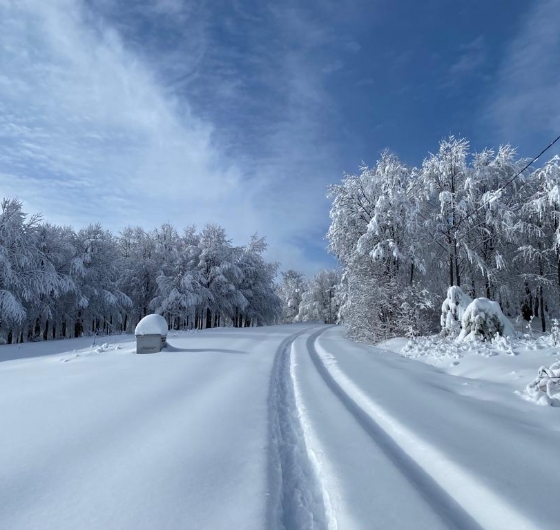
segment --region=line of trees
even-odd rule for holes
[[[396,334],[433,332],[441,302],[449,286],[458,285],[473,298],[482,296],[498,301],[506,315],[540,319],[542,331],[546,331],[548,316],[557,315],[560,302],[560,158],[554,157],[540,167],[518,174],[528,161],[517,157],[514,149],[508,146],[471,153],[468,140],[451,137],[441,142],[437,153],[429,155],[420,167],[409,167],[391,152],[384,152],[374,167],[362,167],[358,174],[346,175],[341,184],[330,186],[331,224],[328,232],[329,248],[342,265],[342,278],[337,295],[340,299],[340,317],[355,338],[374,341]]]
[[[27,216],[18,199],[4,199],[1,204],[0,223],[0,343],[9,343],[79,336],[85,333],[110,333],[133,330],[137,322],[145,315],[153,312],[162,313],[173,329],[198,329],[226,325],[241,327],[276,322],[280,317],[283,308],[274,283],[278,264],[266,262],[263,256],[266,246],[264,238],[253,236],[245,246],[233,246],[224,229],[210,223],[199,232],[192,226],[180,234],[169,223],[149,232],[138,227],[125,229],[117,237],[97,224],[80,230],[44,223],[39,216]]]
[[[318,321],[327,324],[333,324],[337,322],[340,308],[340,284],[341,278],[339,272],[335,270],[322,270],[308,281],[301,272],[293,270],[282,272],[282,281],[277,292],[282,300],[283,308],[282,321],[287,323],[311,321]]]

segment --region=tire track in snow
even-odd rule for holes
[[[327,367],[323,359],[328,353],[317,343],[319,336],[327,330],[321,330],[312,334],[307,340],[307,348],[314,365],[327,385],[373,441],[384,453],[441,518],[448,528],[463,530],[478,530],[484,528],[534,528],[532,524],[485,487],[435,449],[426,444],[375,404],[337,367]],[[437,480],[429,473],[439,466],[441,473],[436,473],[438,480],[448,472],[449,481]],[[414,446],[418,449],[413,456],[422,455],[421,463],[406,451]],[[454,481],[453,496],[449,491],[449,485]],[[402,439],[408,439],[407,448],[403,448]],[[319,354],[318,349],[323,350],[323,355]],[[476,517],[472,514],[476,506]],[[468,510],[462,504],[468,505]]]
[[[444,521],[449,528],[461,530],[481,530],[480,526],[441,487],[396,443],[358,403],[351,398],[324,363],[316,350],[316,341],[325,330],[310,336],[307,341],[307,348],[313,362],[319,373],[327,385],[374,442],[421,495],[434,510]]]
[[[329,527],[321,485],[309,456],[308,450],[297,404],[291,367],[292,344],[301,335],[310,331],[306,329],[289,337],[283,341],[277,351],[271,377],[269,399],[269,459],[268,528],[280,530],[325,530]]]

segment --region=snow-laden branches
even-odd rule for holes
[[[414,293],[426,292],[441,299],[450,286],[460,286],[470,298],[483,297],[498,301],[506,314],[541,317],[543,331],[547,314],[556,315],[559,311],[560,291],[560,159],[556,157],[530,173],[518,174],[527,161],[517,158],[515,150],[508,145],[471,154],[468,141],[451,137],[442,141],[437,152],[428,156],[419,168],[409,168],[389,152],[383,152],[375,167],[361,167],[357,175],[345,175],[341,184],[330,187],[331,223],[327,236],[330,250],[339,260],[343,269],[343,281],[341,285],[342,314],[349,327],[378,338],[413,327],[420,328],[425,322],[399,322],[403,293],[407,290],[412,300]]]
[[[44,223],[37,216],[29,218],[22,210],[21,201],[5,199],[2,203],[0,218],[0,341],[7,342],[76,336],[86,333],[109,333],[132,329],[141,318],[151,311],[163,313],[173,328],[211,327],[218,325],[254,325],[276,321],[281,314],[281,302],[275,292],[276,264],[267,263],[262,256],[266,248],[265,239],[254,236],[245,247],[234,247],[222,227],[208,224],[200,233],[193,227],[187,228],[181,236],[169,223],[148,233],[140,228],[127,228],[117,237],[96,224],[77,231]]]

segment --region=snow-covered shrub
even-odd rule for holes
[[[555,404],[556,400],[560,397],[560,362],[556,362],[548,368],[544,367],[539,368],[537,378],[526,387],[527,395],[538,404],[547,405]]]
[[[500,335],[504,337],[514,337],[516,333],[514,328],[510,321],[504,315],[501,310],[499,303],[485,298],[475,298],[468,306],[465,310],[462,317],[462,328],[457,341],[482,339],[483,340],[492,340],[496,335]]]
[[[461,323],[464,312],[472,301],[472,300],[468,295],[464,293],[460,287],[456,286],[448,287],[447,296],[442,305],[440,322],[443,336],[456,335],[461,331]]]
[[[437,335],[432,335],[428,336],[423,336],[415,337],[408,341],[399,353],[405,357],[415,359],[419,359],[428,364],[435,365],[440,365],[444,363],[456,362],[463,357],[464,352],[469,350],[469,344],[458,343],[450,338]]]
[[[503,352],[509,355],[517,355],[514,349],[515,343],[512,339],[512,336],[505,336],[497,334],[491,341],[492,346],[499,351]]]

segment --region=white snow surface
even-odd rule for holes
[[[89,338],[0,347],[0,528],[23,529],[259,529],[449,529],[558,528],[560,506],[557,501],[560,463],[560,408],[535,406],[524,391],[541,366],[554,365],[556,350],[546,337],[462,344],[439,338],[389,341],[380,348],[349,342],[344,336],[344,328],[305,324],[259,328],[206,330],[198,333],[169,332],[169,347],[154,356],[137,356],[132,336],[107,337],[100,344]]]
[[[463,316],[466,309],[473,300],[458,286],[450,286],[448,289],[446,298],[442,304],[440,322],[443,331],[447,334],[458,334],[460,330]]]
[[[498,302],[482,297],[473,300],[466,308],[462,316],[461,323],[462,328],[457,341],[485,339],[492,338],[498,335],[505,337],[513,337],[517,334],[509,319],[503,314]]]
[[[560,406],[560,362],[556,362],[549,367],[540,366],[536,379],[527,386],[527,395],[533,399],[538,404]]]
[[[164,317],[160,315],[156,314],[150,314],[141,319],[137,325],[135,329],[135,336],[150,335],[161,335],[165,336],[168,332],[168,325]]]

